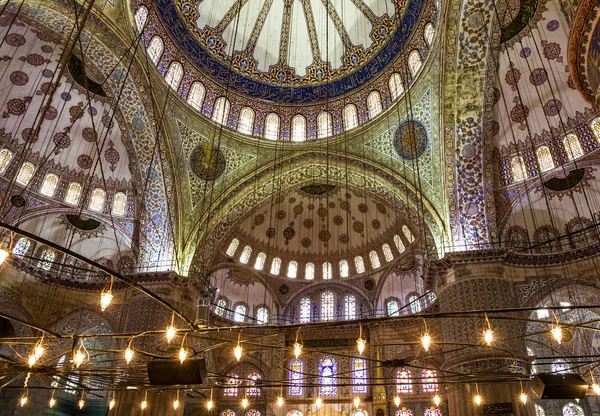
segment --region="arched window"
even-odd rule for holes
[[[240,263],[245,264],[247,264],[249,261],[252,251],[252,250],[251,246],[245,246],[241,254],[239,259]]]
[[[162,40],[159,36],[154,36],[151,41],[147,49],[147,52],[150,59],[155,65],[157,65],[162,55],[164,49],[164,45]]]
[[[563,407],[563,416],[585,416],[585,414],[582,407],[574,403],[570,402]]]
[[[412,76],[415,77],[420,68],[421,68],[422,62],[419,52],[417,50],[413,50],[410,54],[408,59],[408,63]]]
[[[290,384],[288,390],[288,394],[291,396],[301,396],[303,393],[302,379],[303,379],[303,361],[299,359],[295,359],[290,362],[290,367],[289,378]]]
[[[292,118],[291,123],[291,140],[297,142],[306,140],[306,119],[301,115],[297,115]]]
[[[406,238],[410,243],[414,242],[415,239],[409,228],[405,225],[403,225],[402,228],[403,233]]]
[[[18,174],[16,178],[16,182],[26,187],[34,175],[35,169],[34,165],[28,162],[25,162],[21,167]]]
[[[40,189],[40,193],[49,197],[52,197],[54,194],[59,181],[59,179],[57,175],[50,173],[45,176],[44,180]]]
[[[103,211],[105,199],[106,195],[104,190],[100,188],[95,188],[92,192],[89,204],[89,209],[93,211],[99,212]]]
[[[365,268],[364,263],[362,256],[356,256],[354,259],[355,267],[357,271],[358,274],[363,273],[365,272]]]
[[[279,275],[281,267],[281,259],[276,257],[272,260],[270,271],[271,274],[275,275]]]
[[[199,111],[201,111],[203,102],[205,95],[205,87],[199,82],[194,82],[192,85],[188,94],[187,102],[194,108]]]
[[[321,112],[318,116],[317,120],[318,132],[318,138],[323,138],[331,136],[333,133],[332,118],[330,114],[326,112]]]
[[[396,380],[397,394],[409,394],[413,392],[411,377],[411,371],[405,368],[402,368],[396,371]]]
[[[234,317],[234,321],[242,323],[245,322],[246,311],[246,307],[243,305],[237,305],[235,309]]]
[[[29,249],[31,243],[27,238],[23,237],[21,237],[17,242],[14,247],[12,251],[12,253],[16,256],[21,257],[25,255]]]
[[[346,295],[345,300],[345,306],[344,311],[345,319],[348,320],[352,320],[356,319],[356,300],[355,296],[351,295]]]
[[[438,392],[439,389],[437,379],[437,371],[429,369],[423,369],[422,374],[423,392],[427,393],[431,393]]]
[[[392,299],[387,302],[387,312],[388,316],[399,316],[400,314],[398,302],[396,299]]]
[[[367,106],[370,120],[378,115],[382,112],[382,104],[380,94],[376,91],[372,91],[367,98]]]
[[[600,117],[594,119],[591,123],[592,130],[596,138],[596,139],[600,141]]]
[[[535,408],[536,416],[546,416],[545,410],[539,405],[537,404],[534,405]]]
[[[279,130],[280,120],[278,115],[274,113],[271,113],[266,116],[265,121],[265,125],[264,138],[271,140],[277,140],[279,136]]]
[[[55,253],[51,250],[49,249],[45,249],[38,264],[38,267],[42,268],[42,269],[47,271],[51,268],[55,258]]]
[[[297,278],[298,264],[296,261],[290,261],[288,264],[287,273],[287,277],[290,278]]]
[[[565,374],[570,372],[567,364],[564,360],[560,359],[556,359],[552,364],[552,372],[556,374]]]
[[[223,316],[225,309],[226,305],[226,301],[224,299],[220,299],[217,301],[217,305],[215,309],[215,313],[219,316]]]
[[[220,413],[220,416],[237,416],[235,412],[234,411],[230,409],[226,409]],[[237,397],[237,392],[236,395]]]
[[[255,261],[254,268],[257,270],[263,270],[265,262],[266,262],[266,254],[262,252],[260,252],[257,257]]]
[[[390,77],[388,84],[391,96],[393,100],[397,99],[403,94],[404,90],[402,79],[399,73],[393,73]]]
[[[342,260],[339,262],[340,276],[341,277],[346,278],[344,277],[349,277],[349,265],[347,260]]]
[[[403,253],[405,251],[405,247],[399,235],[394,235],[394,243],[399,253]]]
[[[344,127],[346,131],[350,130],[357,127],[359,123],[357,111],[356,106],[352,104],[348,104],[343,111]]]
[[[79,201],[81,195],[82,187],[80,183],[76,182],[70,182],[68,186],[67,191],[65,197],[65,203],[73,205],[77,205]]]
[[[224,389],[224,395],[228,397],[237,397],[238,393],[238,385],[240,384],[238,375],[233,373],[229,373],[227,377],[228,377],[226,384],[228,387]]]
[[[255,114],[252,109],[248,107],[244,107],[240,112],[238,124],[238,131],[243,134],[252,135],[253,129]]]
[[[216,100],[213,110],[212,120],[226,126],[227,122],[230,108],[230,103],[225,97],[221,97]]]
[[[425,409],[424,416],[443,416],[442,412],[440,409],[433,406],[430,407]]]
[[[309,298],[303,298],[300,302],[300,323],[310,323],[311,317],[311,302]]]
[[[428,23],[425,28],[424,33],[424,37],[427,44],[429,47],[433,43],[434,35],[435,35],[435,31],[434,27],[432,23]]]
[[[511,169],[513,178],[513,182],[517,182],[525,180],[527,176],[524,160],[521,156],[514,156],[511,161]]]
[[[331,396],[337,394],[337,389],[335,379],[337,372],[337,366],[336,361],[333,357],[329,355],[325,355],[319,360],[318,367],[318,373],[319,395],[324,396]]]
[[[135,15],[135,20],[138,31],[142,31],[146,24],[148,16],[148,9],[144,6],[140,6],[136,12]]]
[[[367,412],[363,409],[354,409],[351,414],[351,416],[368,416]]]
[[[114,198],[112,211],[113,215],[122,216],[124,216],[126,212],[127,197],[126,197],[125,193],[121,192],[119,192],[115,194]]]
[[[352,367],[353,389],[353,393],[358,394],[362,394],[367,393],[367,388],[366,384],[367,382],[367,378],[366,363],[364,359],[360,358],[352,358]]]
[[[563,145],[565,149],[567,156],[568,160],[573,160],[578,158],[584,155],[583,149],[578,138],[575,134],[568,134],[563,140]]]
[[[322,293],[321,298],[321,321],[328,321],[333,320],[334,316],[334,296],[332,292],[327,291]]]
[[[380,262],[379,257],[377,252],[373,250],[369,254],[370,262],[373,269],[376,269],[380,267]]]
[[[414,416],[414,414],[412,410],[406,407],[402,407],[395,412],[395,416]]]
[[[386,242],[382,247],[382,250],[384,254],[384,256],[387,262],[391,262],[394,258],[393,254],[390,247]]]
[[[245,414],[245,416],[261,416],[261,414],[258,410],[254,409],[249,409]]]
[[[4,174],[13,157],[13,156],[12,152],[7,149],[4,149],[0,150],[0,175]]]
[[[305,279],[308,280],[314,280],[315,268],[314,264],[309,262],[309,263],[306,264],[305,269]]]
[[[536,156],[538,160],[539,165],[542,172],[545,172],[554,168],[555,167],[550,150],[547,146],[540,146],[536,151]]]
[[[289,411],[286,416],[303,416],[303,413],[298,410],[294,410],[296,409]]]
[[[437,299],[437,296],[434,291],[431,290],[427,292],[427,298],[430,303],[434,303]]]
[[[329,262],[324,262],[322,266],[322,278],[325,280],[330,280],[332,277],[333,272],[331,263]]]
[[[181,80],[183,76],[183,69],[182,65],[178,62],[172,62],[169,67],[165,79],[167,83],[173,90],[178,91]]]
[[[421,310],[420,302],[418,297],[415,295],[414,295],[409,298],[409,302],[412,313],[419,313]]]
[[[263,325],[268,323],[268,310],[264,307],[260,307],[257,311],[256,319],[258,324]]]
[[[248,387],[246,390],[246,395],[249,396],[256,397],[261,395],[261,391],[259,387],[256,386],[259,384],[261,378],[259,374],[255,373],[253,373],[248,376]]]
[[[230,256],[230,257],[234,255],[239,245],[239,240],[236,238],[234,238],[231,242],[226,252],[226,255]]]

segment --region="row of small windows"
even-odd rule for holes
[[[44,270],[49,271],[53,264],[56,257],[56,253],[52,250],[47,248],[42,252],[38,262],[37,266]],[[31,241],[25,237],[21,237],[16,243],[13,248],[12,252],[14,256],[20,257],[24,257],[28,252],[31,246]]]
[[[56,174],[47,173],[39,189],[39,193],[48,197],[53,197],[59,183],[59,178]],[[96,188],[92,190],[88,207],[91,211],[102,212],[104,208],[106,196],[106,192],[100,188]],[[70,182],[64,197],[64,202],[70,205],[77,205],[80,199],[82,191],[82,185],[78,182]],[[29,162],[25,162],[21,167],[16,178],[16,182],[21,185],[26,186],[29,184],[35,173],[35,166]],[[112,210],[112,215],[125,216],[127,207],[127,197],[125,193],[121,192],[117,192],[114,196]],[[0,175],[4,174],[13,157],[12,151],[3,148],[0,152]]]
[[[286,275],[289,279],[298,277],[299,263],[293,260],[287,264]],[[370,264],[373,270],[380,268],[381,264],[379,253],[375,250],[369,251],[369,258]],[[344,278],[350,276],[350,266],[348,260],[340,260],[338,264],[340,277]],[[322,263],[322,276],[325,281],[333,278],[333,265],[329,262]],[[281,271],[282,260],[276,256],[271,262],[269,273],[273,275],[279,275]],[[251,258],[253,249],[248,245],[244,247],[239,258],[240,263],[244,264],[248,264]],[[263,270],[267,260],[265,252],[260,252],[256,257],[253,267],[257,270]],[[356,273],[360,274],[366,272],[365,263],[363,257],[359,255],[354,258],[354,264]],[[306,280],[314,280],[315,276],[315,264],[310,262],[305,265],[304,276]],[[386,262],[390,262],[395,258],[389,243],[382,244],[382,251]],[[233,257],[238,249],[240,243],[239,239],[234,238],[231,242],[226,251],[226,255]],[[405,247],[399,235],[395,235],[393,239],[396,248],[400,254],[405,251]],[[405,237],[410,243],[414,242],[415,238],[407,226],[403,224],[402,231]]]
[[[400,316],[401,312],[400,301],[396,298],[391,298],[386,303],[386,310],[387,316],[393,317]],[[408,305],[407,305],[412,313],[418,313],[422,311],[421,300],[419,296],[415,295],[411,295],[408,299]],[[437,299],[436,293],[432,291],[428,291],[426,295],[427,302],[430,304],[434,303]]]
[[[233,319],[235,322],[242,323],[246,322],[247,318],[248,318],[246,305],[238,304],[235,308],[233,312]],[[269,310],[265,307],[261,307],[256,310],[255,322],[261,325],[267,324],[269,321]],[[215,309],[215,313],[219,316],[224,316],[228,310],[227,300],[220,298],[217,302]]]

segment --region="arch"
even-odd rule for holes
[[[550,150],[547,146],[541,146],[536,149],[536,155],[541,171],[544,172],[548,171],[554,168],[555,166]]]
[[[287,272],[286,274],[288,278],[297,278],[298,264],[296,261],[290,261],[288,264]]]
[[[234,238],[231,242],[226,252],[227,255],[231,257],[234,255],[239,245],[240,241],[236,238]]]
[[[321,321],[329,321],[334,319],[334,307],[335,309],[334,300],[334,293],[330,291],[326,291],[321,294],[321,313],[320,317]]]
[[[345,297],[344,308],[344,316],[345,320],[352,320],[356,319],[356,297],[352,295],[346,295]]]
[[[437,379],[437,371],[430,369],[423,369],[422,374],[423,392],[428,393],[435,393],[439,391],[439,387]]]
[[[337,365],[336,361],[333,357],[329,355],[325,355],[319,360],[318,365],[318,373],[319,395],[324,396],[330,396],[337,395],[337,388],[335,379],[337,372]]]
[[[291,123],[291,141],[297,142],[306,140],[306,120],[304,116],[300,115],[297,115],[292,118]]]
[[[375,269],[379,268],[381,266],[378,254],[375,250],[373,250],[369,253],[369,257],[371,265],[372,268]]]
[[[571,402],[570,402],[563,406],[563,416],[585,416],[585,414],[582,407],[575,403]]]
[[[151,40],[151,41],[147,49],[147,53],[152,63],[157,65],[163,53],[164,49],[164,44],[161,38],[155,35]]]
[[[3,175],[6,171],[13,157],[13,153],[9,150],[7,149],[3,149],[1,150],[0,151],[0,175]]]
[[[70,182],[68,186],[67,191],[65,195],[64,202],[71,205],[77,205],[79,201],[81,195],[82,189],[82,185],[78,182]]]
[[[57,187],[59,181],[59,177],[53,173],[49,173],[45,175],[45,176],[42,184],[40,188],[40,193],[44,195],[49,197],[53,197]]]
[[[241,254],[239,259],[240,263],[245,264],[246,264],[249,262],[252,252],[252,247],[248,245],[246,246],[245,246]]]
[[[223,391],[224,396],[231,397],[237,397],[238,393],[238,387],[240,383],[238,375],[234,373],[229,373],[227,376],[226,385],[230,387],[225,388]],[[235,415],[235,413],[232,414]]]
[[[563,146],[565,150],[568,160],[574,160],[584,155],[583,149],[577,135],[573,134],[569,134],[564,137],[563,142]]]
[[[441,410],[440,409],[433,406],[432,406],[425,409],[424,416],[443,416],[443,414]]]
[[[19,257],[23,257],[28,251],[31,245],[31,241],[24,237],[21,237],[14,246],[12,252],[15,256]]]
[[[353,393],[358,394],[363,394],[367,393],[367,376],[366,363],[365,359],[361,358],[352,358],[352,373],[353,385],[352,389]]]
[[[344,127],[347,132],[352,129],[358,127],[359,123],[357,110],[355,104],[349,104],[344,107],[343,113]]]
[[[400,314],[399,305],[398,300],[394,298],[389,300],[388,301],[386,305],[386,311],[388,316],[399,316]]]
[[[148,14],[148,10],[145,6],[141,5],[138,9],[135,14],[135,19],[137,30],[140,32],[142,32],[147,22]]]
[[[410,305],[411,312],[413,313],[417,313],[421,312],[421,307],[419,298],[415,295],[413,295],[409,297],[408,301]]]
[[[535,412],[536,416],[546,416],[545,409],[544,411],[543,407],[537,404],[534,404]]]
[[[261,389],[257,386],[261,379],[261,377],[258,373],[254,372],[248,376],[248,387],[246,390],[246,395],[252,397],[257,397],[261,395]]]
[[[127,197],[125,193],[123,192],[117,192],[114,197],[112,210],[112,214],[118,216],[123,216],[126,214],[127,202]]]
[[[238,123],[238,132],[249,135],[252,135],[253,131],[254,122],[255,114],[253,110],[248,107],[244,107],[240,112]]]
[[[402,227],[402,231],[407,240],[411,243],[414,242],[415,239],[412,233],[408,227],[409,226],[403,225]]]
[[[339,267],[340,277],[344,278],[349,277],[349,265],[347,260],[341,260],[339,263]]]
[[[241,323],[245,322],[246,318],[246,313],[247,309],[245,305],[240,304],[235,307],[234,316],[234,321],[237,322]]]
[[[268,311],[266,307],[260,307],[257,311],[256,316],[256,320],[258,324],[263,325],[267,324],[269,320],[269,315]]]
[[[382,246],[382,250],[384,254],[384,257],[387,262],[391,262],[394,258],[392,251],[389,245],[390,244],[384,243]]]
[[[435,33],[435,29],[432,23],[428,23],[425,27],[424,32],[424,38],[428,46],[431,46],[433,42]]]
[[[304,416],[302,412],[298,410],[294,409],[293,409],[287,413],[286,416]]]
[[[215,310],[215,314],[216,314],[219,316],[223,316],[225,311],[225,309],[227,306],[227,301],[224,299],[222,298],[218,300],[217,303]]]
[[[368,108],[369,119],[373,119],[382,112],[383,108],[382,107],[382,103],[380,95],[378,91],[372,91],[367,97],[367,110]]]
[[[263,270],[265,262],[266,262],[266,255],[264,252],[260,252],[257,256],[255,261],[254,268],[254,269],[259,270]]]
[[[275,257],[272,261],[270,271],[271,274],[275,275],[279,275],[281,266],[281,259],[277,257]]]
[[[192,85],[188,94],[187,102],[196,110],[201,111],[203,102],[206,92],[204,85],[196,80]]]
[[[366,272],[365,271],[365,267],[363,258],[359,255],[354,258],[355,267],[358,274]]]
[[[399,73],[394,72],[389,78],[388,85],[392,99],[395,100],[399,98],[404,92],[404,88],[402,79]]]
[[[298,359],[294,359],[290,362],[289,375],[289,380],[290,384],[288,388],[288,395],[293,396],[301,396],[303,393],[303,370],[304,364],[302,360]]]
[[[237,416],[235,412],[233,410],[229,409],[224,409],[220,414],[220,416]],[[236,395],[237,397],[237,394]]]
[[[165,79],[167,83],[173,90],[178,91],[181,81],[183,77],[183,68],[180,62],[174,61],[170,65],[166,74]]]
[[[314,280],[315,271],[315,267],[313,263],[311,262],[310,262],[305,265],[305,279],[308,280]]]
[[[410,409],[406,407],[402,407],[395,412],[395,416],[414,416],[414,412]]]
[[[224,97],[219,97],[215,102],[212,115],[212,120],[218,123],[223,125],[227,125],[228,118],[230,109],[230,102]]]
[[[100,188],[95,188],[92,192],[89,203],[88,208],[92,211],[99,212],[103,211],[106,195],[105,191]]]
[[[302,298],[300,302],[300,323],[310,323],[311,319],[311,303],[310,298]]]
[[[28,162],[25,162],[21,167],[18,174],[16,178],[16,182],[21,185],[26,186],[28,185],[32,178],[35,172],[35,168],[33,164]]]
[[[402,368],[397,370],[396,375],[396,386],[397,394],[409,394],[413,392],[412,382],[411,377],[411,372],[406,368]]]
[[[317,118],[317,138],[323,138],[332,136],[333,134],[332,115],[327,112],[320,112]]]
[[[517,182],[525,180],[527,176],[524,160],[521,156],[516,156],[511,159],[511,169],[513,178],[513,182]]]
[[[411,73],[413,77],[415,77],[420,69],[422,65],[422,60],[420,55],[418,51],[417,50],[413,50],[409,55],[408,60],[408,65]]]
[[[351,416],[368,416],[368,414],[365,409],[360,408],[358,409],[354,409],[351,414]]]
[[[403,253],[405,251],[405,247],[399,235],[394,235],[394,239],[393,237],[394,243],[399,253]]]
[[[333,275],[333,271],[332,264],[329,262],[324,262],[322,266],[322,276],[323,280],[328,280],[332,279]]]
[[[280,120],[278,115],[274,113],[271,113],[266,116],[265,121],[265,127],[264,138],[271,140],[277,140],[279,137],[279,132]]]

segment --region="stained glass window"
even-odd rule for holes
[[[145,26],[147,21],[148,13],[148,9],[144,6],[140,6],[142,7],[139,7],[135,14],[135,18],[137,29],[141,32]]]
[[[286,416],[303,416],[302,412],[298,411],[300,410],[293,410],[289,411]]]
[[[399,73],[394,73],[390,76],[389,83],[389,88],[392,99],[395,100],[398,98],[403,94],[404,90],[402,79]]]
[[[356,271],[357,269],[357,273],[364,273],[365,271],[364,261],[362,257],[363,256],[356,256],[354,260]]]
[[[243,305],[237,305],[235,309],[234,320],[236,322],[244,322],[245,320],[246,311],[246,307]]]
[[[539,405],[537,404],[534,405],[535,408],[536,416],[546,416],[545,410]]]
[[[234,238],[231,242],[226,252],[227,255],[229,256],[233,256],[235,253],[239,245],[239,240],[236,238]]]
[[[12,251],[13,254],[19,257],[21,257],[25,255],[29,249],[31,243],[27,238],[23,237],[21,237],[17,242],[14,247]]]
[[[368,416],[367,412],[363,409],[354,409],[351,414],[351,416]]]
[[[434,291],[431,291],[431,290],[427,292],[427,298],[430,303],[432,303],[436,301],[437,300],[437,296]]]
[[[556,374],[564,374],[569,373],[569,369],[565,361],[561,359],[556,359],[552,364],[552,372]]]
[[[305,279],[308,280],[313,280],[314,278],[315,268],[314,264],[309,262],[309,263],[306,264],[305,269]]]
[[[438,408],[431,406],[433,407],[426,408],[424,414],[424,416],[443,416],[442,411]]]
[[[179,87],[181,80],[183,76],[183,69],[182,65],[178,62],[172,62],[169,67],[165,79],[167,83],[173,90],[177,91]]]
[[[292,123],[291,134],[291,140],[296,142],[301,141],[306,141],[306,120],[302,115],[297,115],[292,118],[291,125]]]
[[[382,249],[385,258],[387,262],[393,261],[394,257],[390,247],[386,242],[384,245],[383,243]]]
[[[39,261],[38,266],[44,270],[48,271],[51,268],[55,258],[55,254],[52,250],[46,249],[45,249]]]
[[[382,112],[382,105],[380,95],[378,91],[373,91],[368,95],[367,100],[367,106],[370,119],[374,118]]]
[[[582,407],[574,403],[570,402],[563,407],[563,416],[585,416],[584,412]]]
[[[369,254],[369,256],[372,268],[375,269],[379,268],[380,266],[380,262],[379,257],[377,252],[373,250]]]
[[[398,302],[396,299],[392,299],[387,302],[387,312],[388,316],[398,316],[400,315]]]
[[[332,271],[332,266],[330,262],[324,262],[322,266],[322,276],[324,280],[328,280],[332,278],[333,270]]]
[[[540,146],[536,151],[536,155],[542,172],[545,172],[554,168],[555,167],[550,150],[547,146]]]
[[[600,141],[600,117],[598,117],[591,122],[591,126],[595,136],[596,136],[596,139]]]
[[[67,191],[65,197],[65,203],[73,205],[75,205],[79,202],[80,194],[81,196],[82,187],[80,183],[76,182],[70,182],[68,186]]]
[[[414,295],[409,298],[409,302],[412,313],[417,313],[421,311],[420,301],[416,295]]]
[[[279,275],[281,267],[281,259],[276,257],[276,258],[273,259],[271,264],[270,273],[274,275]]]
[[[578,138],[575,134],[568,134],[563,140],[563,145],[565,149],[567,156],[568,160],[573,160],[578,158],[584,155],[583,149]]]
[[[435,31],[433,24],[429,23],[428,23],[425,28],[424,33],[424,37],[426,42],[428,46],[432,46],[431,45],[433,42]]]
[[[287,277],[290,278],[297,278],[298,264],[296,261],[290,261],[288,264],[287,273]]]
[[[243,134],[252,135],[253,129],[255,114],[253,110],[248,107],[244,107],[240,112],[238,124],[238,131]]]
[[[399,253],[401,253],[405,251],[405,247],[399,235],[394,235],[394,243]]]
[[[30,181],[34,175],[35,169],[34,165],[28,162],[25,162],[21,167],[18,174],[16,178],[16,182],[22,185],[27,186]]]
[[[334,296],[332,292],[327,291],[322,293],[321,298],[321,321],[327,321],[334,319]]]
[[[248,376],[248,387],[246,390],[246,395],[249,396],[259,396],[261,395],[261,391],[259,387],[256,386],[259,384],[261,378],[259,374],[255,373],[253,373]]]
[[[264,307],[262,307],[257,310],[257,314],[256,319],[257,319],[257,323],[263,325],[268,323],[268,310]]]
[[[95,188],[92,192],[89,204],[89,209],[93,211],[100,212],[103,210],[106,195],[104,190],[100,188]]]
[[[408,60],[408,64],[412,75],[415,76],[421,67],[422,63],[422,61],[419,53],[417,50],[413,50],[410,54]]]
[[[343,111],[344,125],[345,130],[347,131],[357,127],[358,125],[358,116],[356,107],[352,104],[350,104],[345,107]]]
[[[230,409],[226,409],[220,413],[220,416],[237,416],[235,412],[234,411]]]
[[[226,382],[226,384],[228,387],[224,389],[224,395],[230,397],[235,397],[238,395],[238,391],[239,379],[237,374],[231,373],[230,373]]]
[[[409,394],[413,392],[411,377],[411,371],[405,368],[402,368],[397,371],[396,376],[396,385],[398,394]]]
[[[317,120],[318,132],[318,138],[323,138],[331,136],[333,134],[332,119],[331,115],[326,112],[321,112],[318,116]]]
[[[124,216],[126,212],[127,197],[126,197],[125,193],[121,192],[119,192],[115,194],[114,198],[112,211],[113,215],[122,216]]]
[[[266,116],[265,121],[265,138],[272,140],[277,140],[279,136],[279,128],[280,122],[278,114],[271,113]]]
[[[356,319],[356,300],[355,296],[351,295],[347,295],[345,298],[345,306],[344,311],[345,319],[348,320],[352,320]]]
[[[162,40],[159,36],[154,36],[151,41],[148,47],[147,52],[150,59],[156,66],[159,61],[164,49],[164,45]]]
[[[339,262],[340,276],[343,277],[349,277],[349,265],[347,260],[342,260]]]
[[[352,361],[353,387],[353,393],[359,394],[363,393],[367,393],[367,388],[366,384],[367,382],[367,378],[366,363],[364,359],[360,358],[353,358]]]
[[[302,379],[303,377],[303,362],[299,359],[295,359],[290,362],[290,367],[289,378],[290,384],[288,390],[288,394],[291,396],[301,396],[303,393]]]
[[[309,323],[311,319],[311,302],[309,298],[303,298],[300,302],[300,322],[303,323]]]
[[[319,391],[319,395],[326,396],[331,396],[337,394],[337,388],[335,385],[335,378],[337,371],[337,366],[336,361],[332,356],[326,355],[319,360],[318,369],[319,379],[318,377]]]
[[[429,369],[423,369],[422,374],[423,392],[430,393],[437,392],[439,389],[437,381],[437,371]]]
[[[245,264],[247,264],[249,261],[252,251],[252,250],[251,246],[245,246],[241,254],[239,259],[240,263]]]
[[[395,416],[414,416],[414,414],[412,410],[406,407],[402,407],[395,412]]]
[[[203,102],[205,95],[205,87],[199,82],[194,82],[191,87],[188,95],[187,102],[194,108],[199,111],[201,111]]]
[[[226,305],[226,301],[223,299],[219,299],[217,302],[217,306],[215,310],[215,313],[219,316],[223,316],[225,309]]]
[[[212,120],[219,123],[223,125],[227,124],[228,117],[230,109],[230,103],[225,97],[221,97],[216,100],[213,110]]]
[[[0,151],[0,174],[4,174],[7,168],[13,157],[13,156],[12,152],[7,149],[3,149],[1,150]]]
[[[514,182],[518,182],[526,179],[527,176],[524,161],[521,156],[514,156],[511,161],[511,169]]]
[[[245,413],[245,416],[261,416],[261,414],[258,410],[254,409],[251,409]]]
[[[255,261],[254,268],[257,270],[263,270],[266,259],[266,254],[262,252],[260,252],[257,257]]]
[[[57,175],[50,173],[45,176],[44,180],[40,189],[40,193],[49,197],[52,197],[54,194],[59,181],[59,179]]]
[[[405,225],[403,225],[402,228],[403,233],[406,238],[410,243],[414,242],[415,239],[409,228]]]

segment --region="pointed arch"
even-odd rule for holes
[[[422,60],[420,55],[418,51],[417,50],[413,50],[410,54],[408,59],[408,63],[410,71],[413,77],[415,77],[420,69],[422,65]]]
[[[369,119],[373,119],[382,112],[383,108],[382,109],[382,104],[381,97],[378,91],[372,91],[367,97],[367,106],[369,115]]]
[[[326,291],[321,294],[321,321],[330,321],[334,319],[334,294],[330,291]]]
[[[357,110],[355,104],[349,104],[344,107],[343,113],[344,129],[347,131],[357,127],[359,123]]]
[[[164,49],[164,44],[161,38],[157,36],[154,36],[151,41],[147,49],[148,56],[153,64],[157,65],[163,53]]]
[[[6,171],[13,157],[13,153],[9,150],[7,149],[3,149],[1,150],[0,151],[0,175],[3,175]]]
[[[21,167],[18,174],[16,178],[16,182],[21,185],[26,186],[27,186],[33,177],[33,176],[35,172],[35,168],[33,164],[28,162],[25,162]]]
[[[517,182],[525,180],[527,176],[524,160],[521,156],[516,156],[511,159],[511,169],[513,178],[513,182]]]
[[[248,107],[243,107],[240,113],[238,124],[238,132],[249,135],[252,135],[253,131],[254,122],[255,114],[253,110]]]
[[[297,115],[292,118],[291,123],[291,141],[298,142],[306,140],[306,120],[304,116],[300,115]]]
[[[396,100],[402,95],[404,91],[403,82],[401,77],[399,73],[393,73],[390,77],[388,84],[392,100]]]
[[[126,213],[127,201],[127,197],[125,193],[123,192],[117,192],[114,197],[112,211],[113,215],[120,216],[124,216]]]
[[[279,137],[279,132],[280,120],[278,115],[274,113],[271,113],[266,116],[265,120],[265,124],[264,137],[270,140],[277,140]]]
[[[337,374],[337,362],[333,357],[329,355],[325,355],[319,360],[318,367],[318,373],[319,395],[324,396],[330,396],[337,395],[337,388],[335,379]]]
[[[192,85],[188,94],[187,102],[196,110],[201,111],[203,102],[206,92],[204,85],[196,80]]]
[[[563,144],[568,160],[574,160],[584,155],[583,149],[577,135],[573,134],[567,134],[563,140]]]
[[[90,199],[88,208],[92,211],[98,212],[102,212],[104,208],[105,198],[106,198],[106,194],[104,190],[100,188],[95,188],[92,192]]]
[[[324,112],[320,112],[317,118],[318,138],[322,138],[329,137],[333,135],[333,131],[332,118],[330,113]]]
[[[411,373],[407,368],[399,368],[396,373],[396,386],[397,394],[411,394],[413,391]]]
[[[135,14],[135,19],[137,30],[140,32],[142,32],[147,22],[148,14],[148,10],[145,6],[141,5],[138,9]]]
[[[290,362],[289,375],[289,380],[290,384],[288,388],[288,395],[293,396],[301,396],[303,393],[303,377],[304,364],[302,360],[298,359],[295,359]]]
[[[555,166],[550,150],[548,146],[539,146],[536,151],[536,155],[541,171],[544,172],[548,171],[554,168]]]
[[[213,109],[212,120],[218,123],[223,125],[227,125],[228,118],[230,109],[230,102],[224,97],[219,97],[216,101]]]
[[[44,195],[49,197],[53,197],[57,187],[59,180],[58,176],[52,173],[48,173],[44,178],[42,185],[40,188],[40,193]]]
[[[426,42],[429,47],[432,45],[434,38],[435,33],[435,29],[432,23],[428,23],[425,27],[424,32],[424,37]]]
[[[82,190],[82,186],[80,183],[76,182],[70,182],[68,186],[64,201],[68,204],[73,205],[77,205],[79,201],[81,194]]]

